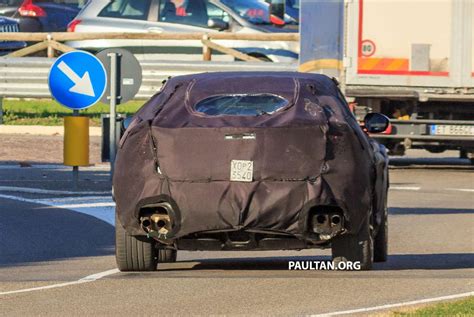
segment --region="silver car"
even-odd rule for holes
[[[95,0],[89,2],[69,26],[68,32],[126,32],[151,33],[174,32],[184,33],[203,32],[207,33],[220,32],[251,33],[290,32],[298,32],[298,23],[288,15],[283,20],[271,15],[268,4],[258,0]],[[73,47],[94,52],[104,48],[119,47],[127,49],[138,55],[142,55],[143,59],[175,59],[197,60],[202,58],[202,45],[200,41],[194,40],[122,40],[97,40],[77,41],[66,43]],[[268,61],[281,62],[296,62],[298,57],[298,42],[280,42],[238,41],[222,40],[216,42],[227,47],[231,47],[255,57]],[[219,55],[212,58],[219,60],[230,60],[231,56]]]

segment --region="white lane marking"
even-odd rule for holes
[[[465,297],[474,296],[474,292],[468,292],[466,293],[457,294],[451,295],[438,297],[404,302],[397,303],[371,307],[342,311],[331,312],[322,314],[312,315],[310,316],[315,317],[327,317],[352,314],[363,313],[380,310],[384,310],[399,307],[406,306],[410,306],[433,302],[457,299]]]
[[[388,189],[395,190],[403,190],[412,191],[416,191],[420,190],[420,187],[406,187],[394,186],[390,186],[390,188]]]
[[[4,292],[0,292],[0,296],[5,295],[15,294],[29,292],[45,290],[49,289],[65,287],[67,286],[81,284],[96,281],[104,277],[118,273],[119,273],[119,269],[112,269],[110,270],[90,275],[80,279],[76,281],[62,283],[50,285],[39,287],[24,289],[17,290]]]
[[[0,186],[0,191],[17,192],[27,193],[38,194],[64,195],[85,195],[104,194],[108,194],[112,193],[110,191],[94,192],[67,191],[53,190],[49,190],[33,188],[22,187],[6,186]]]
[[[35,200],[38,202],[53,203],[70,203],[79,201],[80,202],[85,200],[86,198],[88,201],[107,202],[111,201],[111,196],[91,196],[83,197],[85,196],[79,197],[75,196],[77,197],[70,197],[50,198],[39,199]]]
[[[52,205],[52,207],[59,208],[68,209],[83,208],[87,208],[106,207],[115,207],[115,203],[111,202],[102,202],[98,203],[91,203],[75,204],[71,204],[55,205],[57,204]]]
[[[60,208],[85,214],[94,217],[112,225],[113,227],[115,224],[115,204],[112,200],[111,196],[109,196],[101,202],[90,203],[89,199],[92,197],[82,196],[82,200],[78,200],[75,204],[63,204],[65,203],[60,201],[58,202],[56,198],[50,199],[33,199],[9,195],[0,194],[0,198],[9,199],[24,202],[45,205],[49,207],[43,208],[39,208],[36,210],[43,210],[51,207],[56,208]]]
[[[422,188],[420,187],[413,187],[395,186],[391,186],[390,188],[391,190],[410,191],[418,191]],[[452,191],[469,192],[474,192],[474,189],[460,188],[445,188],[443,190],[448,191]]]
[[[95,281],[104,277],[115,274],[121,272],[117,269],[112,269],[107,271],[101,272],[87,276],[79,280],[80,281]]]
[[[20,197],[8,195],[0,194],[0,198],[15,200],[24,202],[35,203],[37,202],[33,199],[31,199]]]
[[[474,192],[474,189],[457,188],[447,188],[444,190],[453,191],[469,192]]]

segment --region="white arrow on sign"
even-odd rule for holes
[[[58,66],[59,70],[60,70],[74,83],[73,87],[68,90],[72,92],[93,97],[95,97],[94,91],[90,77],[89,72],[85,72],[83,76],[81,77],[76,74],[64,61],[61,61]]]

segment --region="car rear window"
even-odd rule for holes
[[[140,20],[147,20],[148,18],[149,11],[151,0],[116,0],[109,3],[99,14],[100,17],[105,17],[118,18]]]
[[[199,113],[209,116],[219,116],[223,115],[236,116],[257,116],[267,114],[272,114],[288,106],[289,102],[284,98],[280,96],[272,94],[234,94],[232,95],[221,95],[209,97],[200,101],[195,105],[194,110]]]

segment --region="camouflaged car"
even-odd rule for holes
[[[360,262],[361,269],[370,269],[374,261],[385,261],[387,256],[387,217],[388,161],[385,148],[371,139],[368,134],[385,131],[390,123],[384,115],[369,113],[361,127],[351,112],[335,81],[323,75],[286,72],[223,72],[174,77],[135,114],[120,141],[113,182],[116,205],[116,260],[121,271],[156,270],[158,262],[175,262],[177,250],[284,250],[331,247],[334,262]]]

